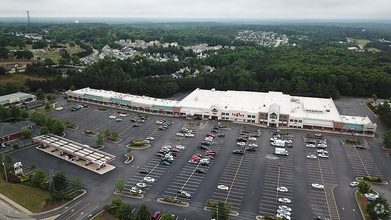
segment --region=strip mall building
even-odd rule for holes
[[[354,116],[340,115],[332,99],[292,96],[278,92],[270,92],[266,93],[242,91],[218,91],[214,89],[210,90],[197,89],[180,101],[161,99],[144,96],[139,96],[103,90],[87,88],[67,92],[68,99],[77,101],[90,103],[149,113],[169,115],[179,117],[196,118],[218,120],[225,120],[242,123],[254,124],[265,127],[282,128],[314,129],[341,132],[349,132],[362,133],[372,135],[376,133],[377,125],[370,120],[367,116]]]

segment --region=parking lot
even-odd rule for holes
[[[143,182],[147,185],[141,189],[144,199],[123,198],[128,202],[135,205],[141,202],[175,213],[180,213],[181,219],[193,219],[192,215],[195,211],[202,215],[209,215],[203,209],[207,199],[232,203],[232,211],[237,212],[238,216],[232,216],[232,219],[253,219],[259,215],[263,216],[268,214],[275,215],[280,204],[292,207],[291,218],[296,219],[312,219],[316,216],[323,216],[333,219],[345,219],[340,216],[341,207],[357,207],[353,196],[346,198],[346,195],[334,195],[333,189],[350,184],[356,176],[371,175],[387,178],[378,166],[377,157],[372,154],[371,149],[360,149],[340,143],[349,137],[324,134],[328,144],[327,150],[329,158],[308,159],[307,155],[317,155],[316,148],[307,148],[304,138],[308,132],[287,130],[293,142],[293,148],[287,148],[289,156],[275,155],[274,148],[270,143],[273,129],[261,128],[256,141],[248,141],[244,147],[237,146],[237,139],[242,129],[254,131],[260,128],[229,123],[223,123],[224,127],[218,133],[224,133],[226,137],[215,137],[209,149],[217,153],[207,166],[189,163],[194,156],[204,156],[206,151],[198,148],[213,128],[218,125],[217,121],[204,121],[200,124],[180,118],[174,118],[150,115],[144,123],[134,122],[130,120],[139,114],[132,112],[126,112],[127,116],[121,117],[124,121],[118,122],[109,118],[110,114],[119,117],[118,109],[108,108],[108,111],[99,111],[95,105],[89,108],[72,111],[68,108],[50,113],[52,117],[56,117],[63,121],[68,120],[77,123],[78,130],[66,130],[67,138],[88,143],[95,142],[96,137],[89,137],[80,133],[88,129],[103,134],[103,130],[118,131],[122,140],[119,144],[105,142],[106,147],[102,150],[119,157],[113,163],[117,168],[104,178],[100,178],[86,174],[68,165],[56,166],[56,159],[27,148],[29,155],[38,155],[45,160],[35,160],[36,157],[23,154],[24,150],[13,153],[15,157],[27,163],[34,163],[47,169],[63,169],[72,176],[81,176],[86,185],[106,186],[102,194],[112,195],[106,189],[113,189],[118,178],[125,178],[125,190],[129,190],[137,184]],[[135,157],[134,161],[126,166],[123,162],[126,150],[125,145],[134,140],[144,140],[152,136],[151,147],[141,150],[135,149],[131,151]],[[183,146],[168,165],[161,164],[162,158],[154,155],[165,145],[173,147],[179,145]],[[156,199],[165,197],[179,198],[189,203],[189,208],[165,205],[156,205]],[[245,151],[243,155],[233,154],[233,150],[244,150],[250,142],[258,145],[256,151]],[[194,137],[176,136],[185,126],[195,131]],[[164,118],[173,122],[166,130],[158,130],[160,125],[155,122]],[[178,191],[184,191],[190,194],[189,198],[179,197]],[[284,204],[278,201],[281,197],[291,200],[291,204]],[[324,185],[324,190],[311,187],[313,183]],[[357,212],[348,215],[353,219],[358,219],[361,215]],[[277,187],[286,187],[288,192],[277,191]],[[201,169],[206,173],[198,173],[197,169]],[[139,173],[146,168],[148,173]],[[136,123],[140,127],[132,127]],[[344,204],[338,202],[343,200]]]

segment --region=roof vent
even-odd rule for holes
[[[194,99],[195,101],[199,101],[197,100],[200,98],[196,97]]]
[[[210,90],[214,92],[215,90],[215,88],[213,88]]]

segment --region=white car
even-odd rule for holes
[[[317,145],[317,148],[327,148],[327,144],[321,143]]]
[[[257,138],[253,137],[251,137],[247,140],[252,141],[257,141]]]
[[[277,214],[286,215],[287,216],[291,216],[291,212],[287,210],[283,209],[277,209]]]
[[[284,205],[281,205],[277,208],[281,210],[286,210],[290,212],[292,212],[292,208],[289,207]]]
[[[279,197],[278,202],[282,203],[289,204],[292,202],[291,199],[287,198],[280,198]]]
[[[360,182],[354,181],[349,184],[351,185],[349,186],[354,187],[359,185],[359,183]]]
[[[181,150],[185,149],[185,146],[181,145],[178,145],[174,148],[178,149],[182,149]]]
[[[173,147],[171,145],[166,145],[161,148],[163,149],[167,149],[169,150]]]
[[[147,176],[148,177],[144,177],[144,181],[149,182],[153,182],[151,183],[155,182],[155,179],[151,177]]]
[[[150,144],[150,141],[148,140],[143,140],[142,143],[145,144]]]
[[[316,183],[312,183],[311,185],[313,188],[320,189],[324,189],[324,186],[320,184]]]
[[[306,144],[306,147],[311,148],[315,148],[315,145],[313,144]]]
[[[119,114],[120,117],[126,117],[128,115],[124,114]]]
[[[237,142],[237,145],[240,146],[245,146],[247,144],[244,142]]]
[[[229,187],[224,185],[218,185],[217,188],[221,190],[229,190]]]
[[[153,141],[155,140],[155,138],[150,136],[151,137],[147,137],[146,140]]]
[[[279,186],[281,187],[277,187],[277,191],[282,192],[288,192],[288,191],[287,187]]]
[[[194,134],[190,133],[186,133],[185,136],[186,137],[194,137]]]
[[[117,117],[113,115],[111,115],[110,114],[109,119],[115,119]]]
[[[379,196],[379,195],[371,193],[367,193],[363,195],[365,196],[365,197],[368,201],[372,201],[380,197]]]
[[[307,158],[310,159],[316,159],[318,157],[315,155],[307,155]]]
[[[133,193],[137,193],[137,190],[139,194],[142,194],[142,190],[139,188],[135,186],[131,188],[130,192]]]
[[[203,140],[208,141],[213,141],[213,138],[211,137],[205,137],[205,139]]]
[[[159,125],[163,124],[163,121],[158,120],[157,119],[156,124],[160,124]]]
[[[325,154],[321,153],[323,154],[318,154],[318,157],[323,158],[329,158],[329,156]]]
[[[54,110],[59,111],[60,111],[64,109],[63,107],[58,107]]]
[[[319,149],[318,148],[317,153],[328,154],[328,151],[321,149]]]
[[[176,136],[180,137],[184,137],[184,134],[182,133],[176,133]]]
[[[256,144],[252,143],[247,146],[257,148],[259,146]]]
[[[141,183],[137,183],[136,186],[141,188],[145,188],[147,186],[146,183],[140,182]]]
[[[276,217],[284,219],[284,218],[288,220],[291,220],[291,217],[287,215],[281,214],[278,213],[276,216]]]

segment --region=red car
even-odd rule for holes
[[[158,220],[161,214],[161,212],[159,211],[157,211],[152,215],[151,220]]]
[[[201,160],[201,157],[194,155],[192,158],[192,160],[198,161]]]
[[[212,160],[214,159],[214,157],[210,155],[207,155],[203,157],[208,158]]]
[[[257,133],[253,133],[252,135],[251,133],[251,137],[259,137],[261,136]]]
[[[209,150],[204,153],[206,154],[211,154],[216,155],[216,152],[212,151],[213,150]]]
[[[171,147],[170,152],[177,152],[175,153],[181,152],[179,150],[175,148],[172,148]]]
[[[215,138],[217,136],[213,134],[207,134],[206,137],[210,137]]]

